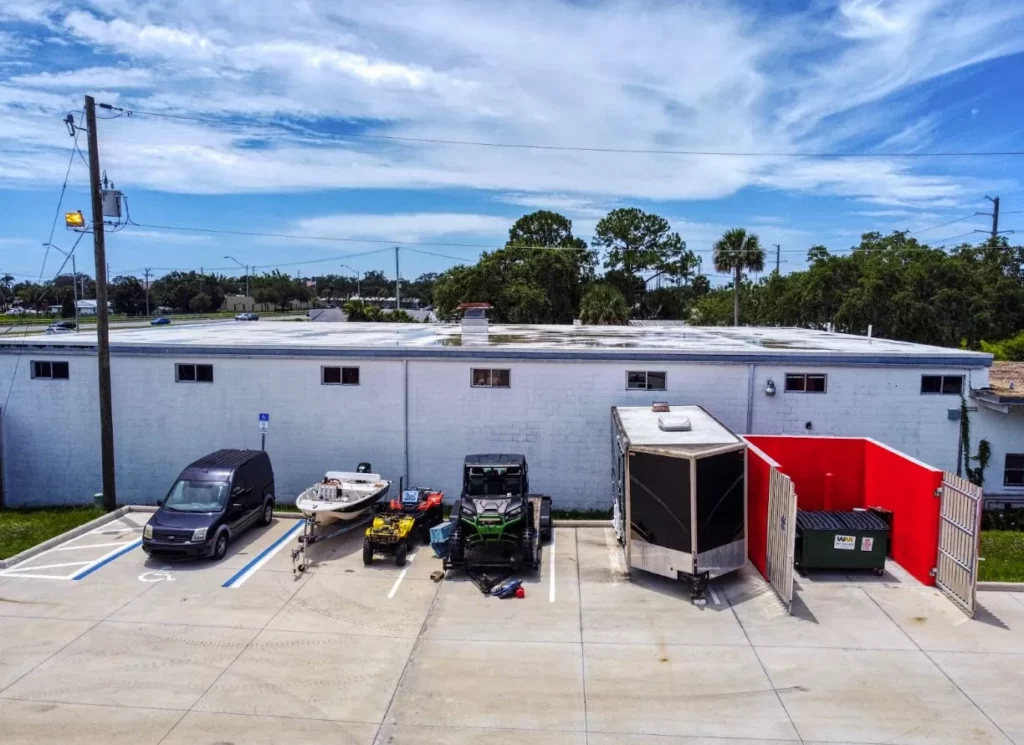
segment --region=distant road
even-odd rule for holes
[[[15,324],[13,325],[0,327],[0,339],[4,336],[10,337],[12,336],[45,334],[46,325],[40,324]],[[194,319],[172,320],[172,326],[181,326],[208,323],[236,323],[232,318],[212,318],[203,319]],[[150,319],[141,319],[137,320],[127,320],[111,321],[110,325],[111,329],[142,327],[150,325]],[[95,330],[97,324],[82,322],[81,331],[90,331]]]

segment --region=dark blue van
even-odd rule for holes
[[[274,476],[269,457],[265,451],[222,449],[195,461],[183,471],[144,529],[142,547],[148,554],[185,557],[209,556],[216,560],[223,558],[229,543],[254,524],[267,525],[272,521],[274,505]]]

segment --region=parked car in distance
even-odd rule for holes
[[[245,312],[245,313],[236,314],[235,319],[237,321],[255,321],[259,320],[259,316],[254,313]]]
[[[274,502],[274,474],[268,454],[264,451],[222,449],[201,458],[185,468],[144,528],[142,547],[147,554],[186,557],[210,556],[217,561],[225,556],[229,544],[253,525],[269,525],[273,517]]]
[[[74,331],[76,327],[75,321],[58,321],[50,324],[46,329],[46,334],[55,334],[70,333]]]
[[[151,325],[157,326],[162,325],[169,325],[171,322],[169,318],[162,316],[151,319]]]

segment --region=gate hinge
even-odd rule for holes
[[[934,567],[929,570],[929,575],[933,577],[937,576],[938,571],[937,567]]]
[[[934,489],[934,491],[933,496],[937,497],[941,497],[942,493],[942,491],[941,487]]]

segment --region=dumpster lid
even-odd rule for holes
[[[888,524],[879,516],[873,512],[864,510],[850,511],[813,511],[797,510],[797,527],[806,530],[889,530]]]

